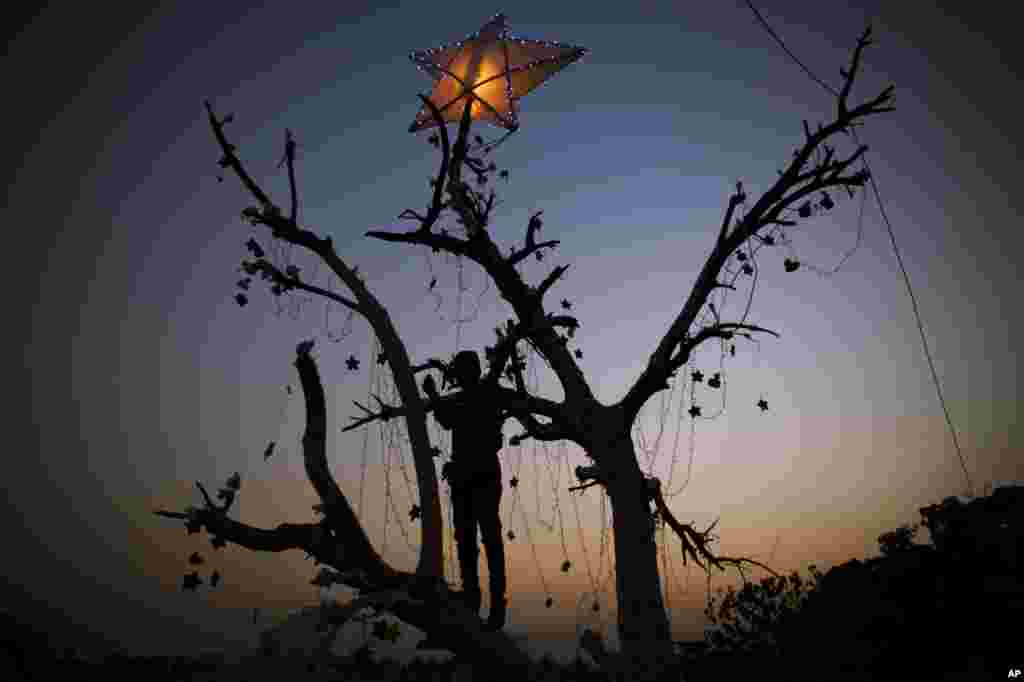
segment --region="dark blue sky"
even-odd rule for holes
[[[205,642],[235,637],[249,607],[292,608],[313,600],[312,565],[298,556],[254,556],[235,549],[211,559],[227,579],[220,594],[183,595],[177,590],[188,552],[208,546],[150,510],[195,504],[193,480],[215,485],[236,470],[243,474],[240,519],[259,525],[311,520],[312,497],[296,448],[301,404],[286,400],[295,343],[314,335],[331,408],[342,426],[372,383],[368,328],[357,319],[351,336],[332,345],[345,314],[314,301],[295,316],[276,315],[269,294],[257,287],[244,310],[232,301],[244,241],[255,232],[237,216],[251,202],[234,178],[216,183],[218,152],[201,106],[204,97],[237,119],[228,130],[253,174],[285,205],[288,184],[276,167],[287,126],[299,140],[300,222],[327,235],[387,306],[415,359],[486,345],[508,310],[474,267],[465,267],[461,315],[480,309],[456,334],[459,280],[452,260],[363,237],[367,229],[399,229],[398,212],[425,205],[437,152],[407,129],[430,82],[407,60],[409,51],[457,41],[503,10],[514,34],[584,45],[592,52],[521,101],[521,130],[499,149],[495,161],[510,172],[490,234],[502,247],[521,242],[528,215],[544,210],[544,238],[563,240],[557,253],[522,267],[527,281],[538,282],[554,264],[573,264],[547,305],[567,297],[580,320],[581,366],[601,401],[618,400],[677,313],[708,251],[730,190],[738,178],[751,193],[766,189],[802,135],[800,121],[829,117],[834,102],[779,50],[743,3],[521,3],[494,7],[470,3],[215,3],[175,2],[145,14],[133,6],[69,5],[47,9],[10,42],[1,67],[8,92],[7,273],[15,314],[12,474],[7,477],[4,516],[20,561],[7,564],[7,603],[41,602],[134,651],[189,651]],[[963,489],[963,477],[937,399],[893,250],[873,199],[868,199],[860,247],[834,276],[782,271],[784,249],[764,254],[750,320],[783,334],[754,348],[742,343],[725,368],[729,388],[723,416],[697,423],[690,486],[670,502],[678,515],[704,524],[721,515],[722,551],[760,555],[787,570],[866,554],[880,531],[918,520],[916,508]],[[895,83],[897,112],[869,121],[861,133],[913,284],[945,395],[974,484],[1022,477],[1018,356],[1021,195],[1015,189],[1021,110],[1009,18],[969,3],[963,16],[924,5],[781,2],[759,8],[803,61],[834,85],[867,18],[879,43],[868,50],[855,99]],[[577,592],[594,589],[584,569],[580,537],[595,563],[602,517],[594,489],[579,502],[584,533],[577,534],[566,475],[586,458],[575,448],[550,460],[531,446],[505,451],[507,473],[523,466],[521,500],[503,500],[506,527],[531,526],[547,585],[543,587],[528,543],[511,547],[512,630],[554,640],[572,637]],[[372,429],[366,499],[369,534],[397,566],[412,567],[415,555],[397,527],[412,498],[395,465],[390,477],[399,517],[385,524],[385,483],[380,434]],[[858,198],[792,232],[794,254],[807,264],[830,270],[857,240]],[[659,455],[653,471],[679,489],[690,453],[689,416],[676,428],[680,389],[666,396],[666,433],[655,446],[660,398],[646,410],[644,443]],[[359,500],[363,433],[333,436],[332,464],[346,494]],[[702,575],[682,594],[683,578],[669,578],[677,636],[701,632]],[[537,522],[555,520],[549,462],[561,466],[559,502],[570,546]],[[718,368],[718,352],[708,346],[696,359],[702,369]],[[546,589],[558,597],[560,610],[536,609]],[[279,440],[280,454],[265,464],[260,456],[268,440]],[[566,551],[580,569],[567,577],[556,570]],[[550,373],[540,373],[543,395],[560,396]],[[741,315],[746,288],[723,309]],[[721,399],[697,392],[707,415]],[[363,359],[359,372],[344,369],[349,352]],[[614,624],[606,583],[602,619]],[[436,274],[441,307],[425,285]],[[763,394],[772,406],[764,415],[753,404]]]

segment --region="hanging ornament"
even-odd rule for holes
[[[349,358],[346,361],[346,365],[349,370],[357,370],[359,366],[359,361],[355,357],[355,356],[350,354]]]
[[[703,373],[698,370],[691,373],[691,378],[693,382],[703,382]]]
[[[199,577],[197,572],[193,572],[190,574],[185,574],[182,587],[183,591],[189,590],[194,592],[198,586],[202,584],[202,580]]]
[[[757,406],[763,411],[767,411],[768,407],[766,400],[763,397],[758,401]]]
[[[695,418],[701,414],[701,409],[699,406],[693,405],[688,411],[691,417]]]
[[[798,209],[798,213],[799,217],[804,218],[810,217],[811,213],[811,206],[810,201],[805,201]]]
[[[720,388],[721,384],[720,373],[716,372],[707,382],[708,386],[715,388]]]
[[[787,273],[791,273],[797,270],[800,265],[799,261],[786,258],[784,261],[784,268]]]

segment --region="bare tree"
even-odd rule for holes
[[[813,129],[804,121],[804,140],[770,188],[739,218],[736,209],[747,202],[741,183],[729,199],[714,245],[679,313],[660,339],[642,371],[619,401],[608,405],[598,402],[566,342],[580,325],[575,316],[546,312],[543,298],[566,272],[568,265],[557,266],[535,287],[524,281],[515,265],[559,244],[558,240],[538,241],[539,213],[528,219],[524,246],[503,253],[487,231],[496,193],[474,190],[461,176],[467,168],[482,187],[496,167],[483,161],[469,141],[470,107],[466,107],[453,145],[437,107],[421,95],[437,121],[441,159],[430,203],[424,215],[408,209],[399,216],[419,224],[408,232],[370,231],[367,236],[394,243],[420,246],[454,254],[475,262],[488,274],[517,317],[498,329],[496,346],[487,349],[489,372],[507,377],[514,386],[499,385],[500,405],[524,427],[511,442],[568,440],[580,446],[594,464],[577,468],[578,488],[601,485],[612,500],[621,654],[603,658],[611,671],[639,680],[658,679],[674,660],[669,623],[662,599],[654,533],[657,515],[679,536],[685,557],[720,568],[748,563],[768,568],[748,559],[717,556],[710,550],[711,528],[701,531],[677,520],[661,495],[660,481],[642,475],[630,433],[641,408],[655,394],[670,387],[669,382],[704,341],[776,333],[745,321],[723,321],[709,299],[716,287],[733,287],[719,279],[729,259],[747,260],[743,250],[773,244],[773,233],[834,205],[826,189],[853,191],[868,181],[867,169],[852,169],[868,148],[860,145],[843,157],[830,142],[873,114],[891,111],[892,85],[873,98],[851,107],[848,102],[864,48],[870,44],[870,27],[859,37],[837,99],[834,119]],[[426,417],[445,397],[429,401],[418,391],[415,374],[446,368],[436,357],[413,363],[386,310],[351,266],[338,256],[329,237],[322,238],[296,224],[297,198],[294,171],[294,141],[288,135],[285,152],[290,184],[290,213],[286,216],[248,174],[224,130],[231,117],[219,119],[207,101],[210,125],[223,154],[220,167],[233,171],[260,205],[241,212],[252,224],[266,226],[274,239],[303,247],[321,259],[345,283],[350,296],[323,289],[303,279],[297,268],[278,269],[252,239],[248,245],[255,258],[242,262],[246,272],[266,279],[276,294],[302,290],[335,301],[365,318],[378,338],[401,400],[400,404],[379,403],[343,430],[350,430],[380,420],[405,419],[417,475],[423,538],[415,574],[394,570],[379,556],[328,468],[325,446],[327,424],[324,393],[310,341],[299,344],[294,365],[300,378],[306,404],[306,424],[302,444],[306,472],[321,501],[322,522],[261,529],[227,518],[237,485],[221,490],[223,505],[215,505],[199,483],[205,504],[182,512],[157,511],[161,516],[186,520],[191,533],[205,528],[214,538],[258,551],[303,550],[324,566],[316,584],[342,584],[360,591],[359,599],[324,616],[337,626],[367,604],[383,609],[445,643],[464,661],[503,660],[508,667],[529,666],[529,659],[503,632],[484,633],[479,617],[465,608],[443,577],[441,507]],[[526,341],[551,366],[565,394],[560,403],[527,392],[518,345]],[[466,239],[432,229],[445,212],[453,212],[466,230]],[[697,317],[708,306],[715,322],[705,326]],[[787,271],[798,265],[787,260]]]

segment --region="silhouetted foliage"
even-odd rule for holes
[[[730,586],[725,592],[720,588],[716,591],[721,597],[719,602],[711,596],[705,612],[713,624],[721,625],[723,629],[708,633],[707,640],[716,650],[748,652],[759,649],[777,649],[783,645],[780,639],[780,634],[791,616],[800,609],[823,577],[812,564],[808,569],[811,579],[805,581],[795,570],[788,576],[767,576],[758,583],[746,582],[739,591]]]
[[[903,524],[894,530],[883,534],[878,537],[879,548],[883,556],[888,556],[896,552],[909,550],[913,545],[913,537],[918,529],[920,528],[920,524],[908,525],[910,524]]]

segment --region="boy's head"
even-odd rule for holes
[[[477,352],[470,350],[464,350],[456,354],[452,364],[452,372],[458,385],[464,387],[470,386],[476,383],[480,380],[481,372],[481,367]]]

